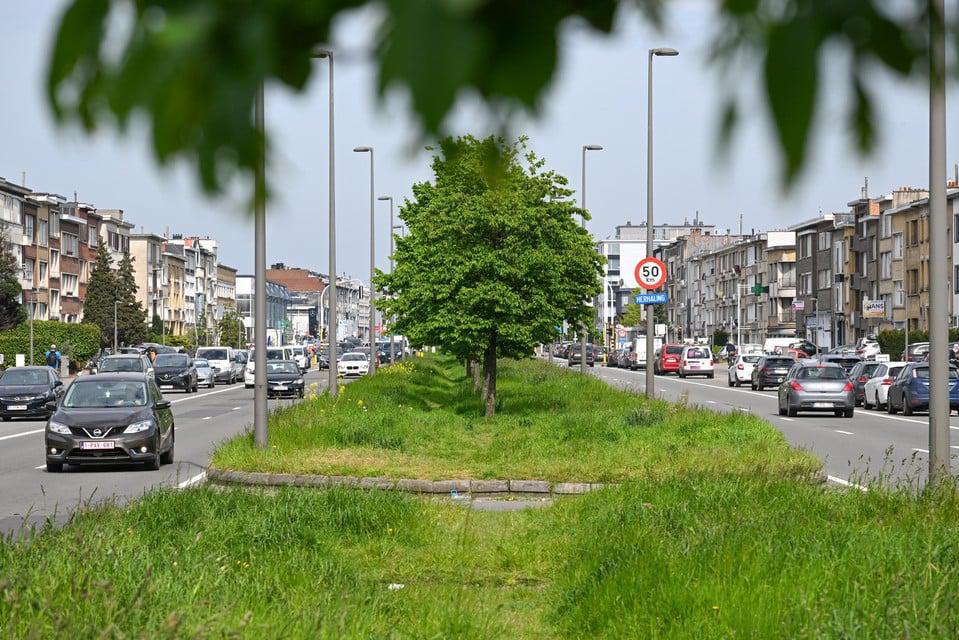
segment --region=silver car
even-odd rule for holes
[[[832,411],[836,416],[853,417],[855,404],[855,393],[853,384],[849,379],[845,370],[839,364],[823,363],[811,364],[801,363],[793,366],[780,386],[778,393],[778,415],[796,416],[798,411]]]
[[[194,363],[197,373],[197,383],[199,387],[201,385],[209,388],[213,388],[215,384],[215,374],[208,360],[204,359],[195,359]]]

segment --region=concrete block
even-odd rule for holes
[[[328,486],[338,486],[355,487],[358,483],[359,479],[351,476],[328,476]]]
[[[385,490],[392,490],[394,486],[393,481],[388,478],[382,477],[364,477],[359,479],[357,486],[361,488],[365,488]]]
[[[550,484],[548,481],[534,480],[509,480],[509,489],[511,493],[550,493]]]
[[[505,493],[509,492],[509,482],[505,480],[472,480],[470,483],[470,491],[473,493]]]
[[[427,492],[437,494],[448,494],[454,491],[461,493],[468,493],[470,490],[470,484],[469,480],[455,480],[440,480],[431,482]]]
[[[553,488],[553,492],[557,494],[566,495],[583,494],[590,491],[590,483],[573,483],[565,482],[563,483],[556,483]]]
[[[432,493],[432,482],[427,480],[405,479],[401,479],[396,482],[395,489],[399,491],[402,491],[418,493]]]

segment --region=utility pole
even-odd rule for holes
[[[944,0],[930,0],[928,4],[930,25],[929,112],[929,260],[929,306],[928,310],[930,379],[929,392],[929,484],[935,484],[950,478],[950,409],[949,392],[945,385],[949,375],[948,346],[948,292],[945,288],[949,281],[947,261],[949,254],[948,218],[946,196],[946,86],[945,21]]]
[[[329,137],[328,152],[329,156],[328,165],[329,194],[328,217],[329,267],[329,285],[333,290],[328,301],[327,335],[329,353],[328,360],[328,393],[334,397],[338,395],[337,364],[337,298],[335,208],[335,196],[334,109],[334,65],[333,52],[330,48],[316,52],[316,56],[320,58],[327,58],[329,65],[328,118]]]
[[[393,196],[381,196],[377,199],[383,201],[388,200],[390,204],[390,246],[389,253],[390,273],[392,276],[393,270],[394,235],[394,217]],[[390,358],[389,363],[393,364],[395,360],[395,352],[393,335],[391,327],[390,336],[390,350],[389,354]]]
[[[262,144],[265,133],[264,98],[264,86],[262,80],[257,89],[255,101],[255,124],[260,140],[261,148],[257,150],[258,155],[256,165],[254,226],[255,248],[254,309],[254,435],[255,445],[259,448],[266,448],[268,443],[267,423],[268,411],[266,370],[267,366],[266,350],[267,344],[266,314],[266,229],[265,148]]]
[[[582,226],[585,230],[586,214],[586,155],[587,151],[594,151],[603,149],[602,145],[592,144],[582,146],[581,175],[581,207],[583,211]],[[582,373],[585,374],[587,370],[587,344],[588,325],[584,324],[582,329],[582,333],[580,343],[580,368]]]
[[[113,342],[114,344],[114,354],[118,353],[118,316],[117,309],[119,301],[115,299],[114,304],[114,324],[113,328],[114,338]]]
[[[375,207],[374,174],[374,149],[370,146],[355,147],[353,152],[370,154],[370,286],[369,291],[370,295],[369,310],[370,356],[369,375],[376,374],[377,364],[376,336],[375,327],[376,320],[375,313],[375,288],[373,282],[375,271]]]

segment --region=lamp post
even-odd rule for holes
[[[329,80],[328,105],[329,119],[328,128],[329,146],[328,176],[329,182],[328,228],[329,244],[329,275],[332,287],[336,288],[336,245],[335,222],[335,169],[334,136],[334,65],[333,52],[330,48],[316,51],[315,57],[328,59],[329,65]],[[329,350],[328,388],[330,395],[335,397],[338,392],[337,369],[336,365],[337,323],[337,295],[329,295],[327,318]]]
[[[647,191],[646,256],[652,256],[654,251],[653,238],[654,218],[653,195],[653,56],[677,56],[679,52],[671,48],[655,48],[648,51],[647,124]],[[651,364],[654,358],[654,343],[655,321],[654,314],[651,310],[647,310],[646,319],[646,360],[647,366],[645,374],[646,397],[652,399],[655,395],[655,377],[650,369]]]
[[[114,303],[114,341],[113,339],[114,347],[114,354],[118,353],[118,329],[117,325],[118,321],[118,315],[117,311],[119,300],[115,300]]]
[[[397,228],[394,224],[394,215],[393,196],[380,196],[377,200],[384,201],[389,201],[390,205],[390,247],[389,252],[390,274],[394,273],[393,272],[394,234],[394,230]],[[394,341],[391,326],[390,335],[390,350],[389,354],[390,358],[389,363],[393,364],[395,360],[395,354]]]
[[[586,157],[587,151],[596,151],[604,149],[601,145],[594,144],[582,145],[581,172],[581,207],[583,211],[582,226],[585,230],[586,214]],[[586,355],[588,326],[584,324],[582,330],[580,345],[581,350],[580,355],[581,362],[580,363],[581,372],[585,374],[587,370],[587,360]]]
[[[376,322],[375,311],[375,288],[373,282],[375,267],[375,222],[374,155],[373,146],[362,146],[352,149],[357,153],[369,153],[370,161],[370,291],[369,315],[370,319],[370,364],[369,371],[371,376],[376,373],[377,365],[375,326]]]
[[[255,194],[254,229],[255,240],[254,299],[254,430],[255,447],[266,448],[268,440],[267,430],[268,408],[266,371],[267,363],[266,353],[267,339],[266,258],[265,157],[265,149],[261,147],[257,152],[254,183]],[[265,136],[264,93],[264,86],[261,80],[256,92],[254,114],[255,124],[261,143]]]

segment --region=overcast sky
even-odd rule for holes
[[[852,152],[843,118],[848,95],[840,77],[830,74],[822,104],[826,116],[817,131],[810,164],[801,182],[785,197],[778,186],[778,163],[764,107],[756,98],[757,75],[748,71],[724,82],[708,61],[708,43],[716,24],[710,3],[688,0],[671,3],[668,32],[654,33],[632,11],[622,11],[614,36],[608,39],[572,25],[565,29],[559,71],[536,119],[515,123],[515,132],[529,134],[533,148],[579,190],[580,147],[588,142],[606,147],[588,158],[590,228],[599,239],[613,234],[615,225],[645,219],[646,52],[649,47],[672,46],[682,51],[680,57],[657,59],[655,81],[655,208],[657,221],[681,222],[698,210],[705,221],[736,231],[741,213],[745,230],[784,227],[826,211],[844,210],[846,202],[859,196],[864,176],[868,176],[871,196],[902,186],[927,185],[927,90],[922,84],[895,82],[885,75],[871,78],[878,97],[882,144],[878,154],[864,162]],[[220,242],[221,260],[249,273],[253,268],[252,226],[239,199],[210,200],[201,195],[187,166],[161,169],[154,163],[143,131],[124,139],[107,130],[90,139],[76,130],[57,130],[45,102],[43,76],[56,19],[65,3],[61,0],[33,0],[29,2],[0,2],[0,175],[19,184],[24,170],[28,188],[62,194],[102,208],[122,208],[138,230],[215,236]],[[403,200],[413,182],[429,178],[427,154],[411,152],[415,139],[402,95],[392,95],[384,105],[376,101],[373,66],[359,58],[337,65],[337,143],[338,271],[367,279],[369,259],[368,158],[350,152],[355,145],[373,145],[376,150],[376,191]],[[276,197],[268,209],[268,259],[327,272],[326,75],[321,69],[302,96],[275,88],[267,92],[267,121],[277,154],[270,176]],[[751,110],[739,130],[732,153],[719,163],[714,153],[715,127],[720,100],[732,86],[746,96]],[[376,13],[364,10],[339,22],[334,43],[338,49],[363,50],[376,23]],[[483,133],[485,116],[466,98],[451,121],[456,133]],[[388,206],[378,202],[377,267],[387,267]],[[955,121],[949,121],[949,165],[959,160]],[[951,94],[948,113],[956,114],[957,101]]]

